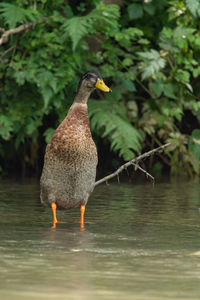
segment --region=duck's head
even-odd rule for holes
[[[83,75],[83,76],[80,82],[79,87],[92,91],[97,88],[98,89],[105,92],[110,92],[111,90],[104,82],[101,76],[97,71],[92,70],[87,72]]]

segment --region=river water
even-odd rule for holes
[[[104,185],[96,187],[88,202],[86,209],[86,224],[83,231],[79,226],[79,208],[68,211],[57,211],[58,219],[66,223],[58,224],[56,229],[51,229],[52,214],[50,209],[40,204],[38,182],[19,183],[12,181],[1,181],[0,186],[0,300],[7,300],[58,300],[62,299],[71,300],[161,300],[169,299],[180,300],[200,299],[200,186],[199,182],[169,183],[157,183],[154,188],[150,183],[144,185],[138,184],[119,184],[113,183],[108,186]]]

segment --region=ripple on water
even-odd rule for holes
[[[91,223],[86,225],[84,231],[80,231],[79,224],[74,222],[79,219],[79,209],[58,212],[59,220],[67,222],[58,225],[56,230],[50,230],[50,226],[52,217],[50,209],[42,206],[39,200],[39,187],[37,182],[21,184],[10,181],[0,182],[0,216],[1,220],[0,243],[0,298],[4,300],[18,299],[23,300],[60,299],[75,300],[79,299],[132,300],[199,299],[200,291],[199,281],[200,277],[199,259],[200,239],[200,220],[199,216],[200,198],[200,184],[191,182],[181,183],[168,183],[156,184],[154,189],[150,183],[145,185],[115,184],[98,186],[93,193],[89,200],[86,211],[86,219]]]

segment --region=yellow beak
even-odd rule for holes
[[[106,85],[102,79],[98,78],[97,80],[96,87],[97,88],[105,92],[109,92],[112,90],[107,86]]]

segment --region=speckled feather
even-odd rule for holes
[[[44,165],[40,182],[41,184],[41,201],[50,205],[54,201],[59,208],[64,208],[69,209],[87,203],[88,198],[94,187],[96,174],[97,158],[97,152],[96,147],[91,135],[87,109],[87,103],[78,103],[74,102],[69,111],[66,117],[56,130],[51,140],[46,149],[44,161]]]

